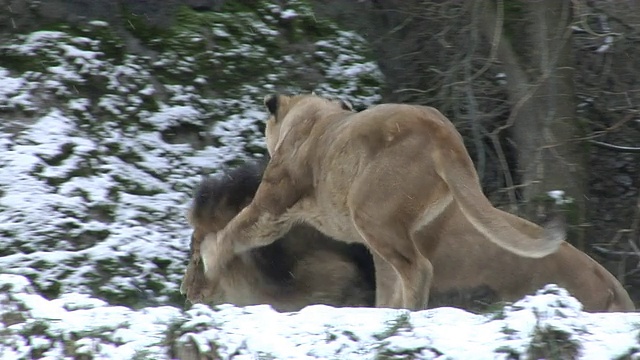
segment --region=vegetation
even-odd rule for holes
[[[35,32],[12,33],[0,47],[0,77],[5,85],[0,92],[1,140],[0,162],[7,173],[17,174],[20,182],[9,176],[0,179],[4,199],[19,197],[0,203],[0,214],[6,225],[2,230],[2,271],[29,276],[38,290],[52,299],[71,291],[90,293],[115,304],[139,307],[155,304],[184,305],[178,289],[187,257],[188,226],[183,216],[193,188],[201,176],[247,158],[264,155],[262,97],[272,91],[316,91],[367,105],[377,100],[381,74],[369,59],[368,46],[360,36],[342,31],[328,20],[316,21],[307,3],[293,0],[283,7],[264,1],[259,7],[227,5],[223,11],[196,11],[184,6],[177,8],[171,27],[161,28],[122,7],[123,23],[110,23],[100,20],[72,23],[48,23]]]

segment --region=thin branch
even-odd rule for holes
[[[612,250],[606,247],[597,245],[593,245],[592,248],[597,254],[609,260],[620,260],[626,257],[633,256],[640,257],[640,254],[634,251]]]
[[[455,86],[465,82],[470,83],[482,75],[496,62],[498,49],[502,38],[502,32],[504,20],[504,5],[503,0],[498,0],[496,8],[496,20],[494,26],[493,35],[491,38],[491,47],[489,57],[484,64],[482,68],[469,77],[464,79],[465,81],[446,84],[444,85],[448,87]],[[476,9],[473,9],[473,15],[475,18]]]
[[[611,144],[603,142],[593,140],[589,140],[589,142],[601,148],[617,152],[632,153],[640,153],[640,147],[632,147],[616,145]]]
[[[489,136],[490,140],[491,139],[500,163],[500,167],[503,171],[504,178],[506,186],[507,194],[509,199],[510,207],[512,213],[517,213],[517,203],[516,199],[514,182],[509,169],[508,163],[500,142],[498,134],[496,132],[492,132]]]

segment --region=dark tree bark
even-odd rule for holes
[[[508,121],[496,131],[508,131],[513,137],[517,155],[518,189],[522,199],[520,211],[527,217],[534,219],[540,215],[539,210],[548,191],[561,189],[573,201],[569,208],[569,217],[573,225],[571,241],[584,248],[584,233],[581,226],[585,220],[585,197],[587,173],[587,152],[579,140],[584,136],[575,113],[574,69],[571,36],[572,11],[570,2],[550,0],[519,2],[519,7],[506,14],[503,1],[485,0],[481,11],[484,21],[480,21],[482,34],[493,44],[499,41],[497,55],[506,74],[508,97],[512,106]],[[526,26],[508,25],[517,15],[526,16],[521,20]],[[506,22],[500,31],[496,31],[495,23]]]

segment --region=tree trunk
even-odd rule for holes
[[[517,15],[526,14],[527,26],[504,26],[499,33],[495,31],[495,25],[502,17],[507,21],[514,21],[511,13],[505,14],[503,1],[486,0],[482,10],[481,32],[490,42],[499,41],[497,58],[503,64],[507,79],[508,98],[513,105],[508,122],[502,129],[508,131],[513,138],[517,152],[520,193],[524,200],[520,209],[521,214],[534,220],[539,216],[548,190],[563,190],[574,202],[568,206],[568,214],[572,227],[570,241],[583,249],[584,245],[584,232],[581,226],[585,219],[585,201],[587,153],[578,139],[583,135],[575,115],[575,98],[570,26],[572,18],[571,5],[569,1],[545,0],[532,2],[520,1]]]

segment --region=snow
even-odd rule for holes
[[[566,196],[566,193],[562,190],[552,190],[547,193],[550,198],[554,200],[557,205],[569,204],[574,202],[573,198]]]
[[[75,347],[77,352],[85,351],[100,359],[129,359],[143,354],[155,359],[169,359],[174,351],[183,355],[195,351],[212,354],[225,359],[252,359],[266,357],[273,359],[317,359],[342,358],[375,359],[383,356],[420,359],[508,359],[516,355],[525,356],[536,343],[535,336],[551,329],[562,333],[577,346],[579,359],[610,359],[638,355],[638,329],[640,314],[591,314],[582,312],[580,303],[562,289],[552,285],[507,307],[499,314],[472,314],[456,308],[442,308],[413,312],[397,309],[351,308],[335,308],[323,305],[313,305],[293,313],[278,313],[269,306],[260,305],[241,308],[230,305],[221,305],[213,308],[197,304],[187,311],[169,306],[148,307],[136,311],[122,306],[113,306],[85,294],[66,294],[54,300],[48,300],[33,292],[28,279],[18,275],[0,274],[0,288],[7,290],[0,295],[0,303],[6,304],[9,297],[11,306],[0,307],[0,317],[7,319],[19,312],[22,316],[18,322],[0,326],[0,359],[16,359],[39,347],[46,358],[63,358],[63,348]]]
[[[188,122],[197,124],[201,123],[200,117],[201,113],[192,106],[187,105],[169,106],[161,103],[159,111],[148,117],[145,121],[153,124],[160,130],[162,130]]]
[[[287,9],[288,10],[284,10],[280,15],[281,18],[284,19],[291,19],[299,16],[295,10]]]
[[[48,300],[32,292],[26,278],[16,275],[0,274],[0,287],[4,288],[9,287],[9,292],[0,296],[0,300],[8,296],[13,302],[21,305],[25,321],[4,327],[0,324],[0,329],[5,335],[0,342],[0,359],[16,359],[28,354],[33,346],[48,349],[43,355],[47,358],[63,358],[62,350],[65,342],[75,342],[76,346],[80,345],[76,352],[82,352],[82,346],[92,345],[87,350],[97,358],[110,359],[129,359],[134,357],[136,353],[144,352],[162,358],[166,358],[166,351],[161,345],[168,323],[180,316],[180,310],[169,306],[148,308],[138,311],[119,306],[109,306],[106,302],[80,294],[67,294],[55,300]],[[42,324],[46,337],[41,338],[40,342],[27,341],[24,337],[34,324]],[[11,310],[2,307],[2,315],[6,317]],[[59,346],[53,346],[52,342],[60,342]]]
[[[333,308],[322,305],[310,306],[296,313],[284,314],[277,313],[267,306],[240,308],[222,306],[217,312],[198,306],[186,313],[193,318],[182,327],[193,327],[207,323],[207,316],[213,319],[208,322],[212,328],[183,334],[182,339],[190,338],[205,348],[212,341],[219,345],[217,351],[223,358],[235,354],[240,358],[255,358],[260,354],[267,354],[276,359],[354,358],[372,359],[381,354],[413,354],[420,359],[442,358],[455,359],[508,359],[508,353],[526,354],[532,342],[532,334],[539,329],[554,328],[565,332],[580,343],[580,359],[601,359],[617,357],[636,352],[639,314],[589,314],[580,311],[581,305],[563,290],[549,285],[536,296],[530,296],[506,308],[500,318],[492,314],[478,315],[452,308],[443,308],[413,312],[405,310],[354,308]]]

